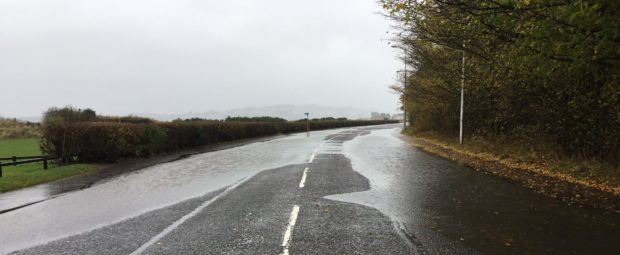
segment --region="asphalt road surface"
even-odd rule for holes
[[[420,151],[401,140],[397,124],[372,127],[343,129],[297,134],[229,149],[201,154],[107,179],[86,189],[72,192],[29,206],[0,215],[0,253],[31,254],[617,254],[620,250],[619,216],[613,213],[565,205],[499,178],[482,174],[473,170]]]

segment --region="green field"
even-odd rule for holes
[[[0,139],[0,158],[15,156],[37,156],[42,154],[39,148],[39,142],[38,138],[17,138],[15,139]]]
[[[64,165],[50,164],[48,169],[44,171],[42,162],[14,166],[2,166],[3,175],[0,179],[0,192],[4,192],[43,183],[48,182],[66,177],[88,172],[94,171],[96,167],[86,164],[80,164]],[[34,156],[43,154],[39,148],[39,142],[37,138],[19,138],[17,139],[0,139],[0,158],[15,156]]]

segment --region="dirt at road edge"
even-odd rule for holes
[[[501,159],[493,155],[482,153],[475,153],[463,150],[429,139],[403,135],[404,139],[413,145],[429,153],[454,161],[472,168],[476,171],[497,176],[514,182],[531,189],[536,192],[551,197],[556,198],[566,203],[603,209],[620,214],[620,187],[615,187],[608,184],[595,182],[588,180],[581,180],[551,172],[543,166],[516,162],[506,159]]]

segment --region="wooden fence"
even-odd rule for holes
[[[44,156],[25,156],[19,157],[15,156],[6,158],[0,158],[0,176],[1,178],[3,174],[1,169],[5,166],[15,166],[23,164],[39,162],[43,162],[44,169],[48,169],[48,161],[54,160],[60,158],[58,157],[46,155],[42,155]],[[2,161],[10,161],[8,162],[4,162]]]

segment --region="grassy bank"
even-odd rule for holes
[[[557,154],[541,152],[540,147],[534,145],[530,146],[499,139],[486,139],[478,138],[465,141],[464,145],[459,145],[457,139],[430,133],[412,134],[407,130],[411,143],[426,151],[471,167],[478,171],[488,173],[512,180],[534,190],[534,191],[572,203],[579,203],[619,211],[620,207],[620,178],[619,167],[608,163],[592,160],[583,160],[566,157]]]
[[[93,171],[96,169],[93,165],[85,164],[60,165],[51,164],[47,170],[44,170],[42,163],[35,163],[31,164],[16,166],[3,167],[3,177],[0,178],[0,192],[4,192],[36,185],[56,180],[63,178]]]
[[[43,170],[43,162],[35,163],[14,166],[3,166],[3,177],[0,178],[0,192],[5,192],[52,181],[66,177],[93,171],[96,170],[94,166],[86,164],[80,164],[64,165],[50,164],[47,170]],[[0,158],[15,156],[34,156],[41,155],[38,138],[17,138],[15,139],[0,139]]]
[[[16,138],[14,139],[0,139],[0,158],[15,156],[35,156],[42,155],[39,146],[39,138]]]
[[[13,119],[5,119],[0,117],[0,139],[18,138],[31,137],[36,137],[40,136],[40,125],[37,123],[24,122]]]

